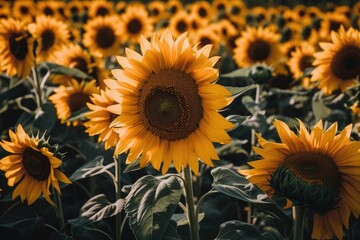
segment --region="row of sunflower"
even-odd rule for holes
[[[257,239],[357,239],[360,209],[360,180],[359,176],[360,138],[359,77],[360,73],[360,2],[351,6],[329,3],[321,7],[300,5],[290,8],[285,6],[261,7],[248,7],[240,0],[199,1],[187,4],[177,0],[148,2],[76,1],[0,1],[0,93],[1,169],[0,232],[9,239],[66,239],[71,238],[100,239],[241,239],[245,237]]]

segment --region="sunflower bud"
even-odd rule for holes
[[[272,77],[272,72],[271,68],[263,64],[258,64],[251,67],[249,75],[256,83],[261,84],[269,81]]]
[[[319,214],[324,214],[328,212],[334,208],[340,199],[339,200],[339,195],[338,188],[329,182],[323,184],[320,182],[316,183],[311,183],[306,181],[300,177],[295,174],[290,168],[283,166],[277,169],[273,174],[270,180],[270,186],[275,189],[275,193],[285,197],[293,201],[294,205],[303,205],[312,209]]]

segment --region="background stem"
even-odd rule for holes
[[[115,170],[116,188],[115,186],[116,192],[116,199],[115,201],[119,200],[121,197],[121,171],[122,154],[121,154],[116,157],[114,155],[115,166]],[[121,240],[122,232],[122,225],[121,212],[119,212],[116,216],[116,238],[117,240]]]
[[[296,240],[303,240],[304,226],[305,223],[306,209],[305,207],[301,205],[298,205],[293,207],[293,217],[294,221],[293,230],[294,235],[293,239]]]
[[[61,199],[59,192],[57,191],[53,188],[53,192],[55,197],[55,209],[57,217],[59,221],[59,230],[60,232],[64,232],[65,228],[65,223],[64,219],[62,206]]]
[[[191,170],[188,165],[184,170],[183,173],[186,184],[184,185],[185,189],[185,196],[187,212],[187,216],[189,225],[191,240],[199,240],[199,231],[198,216],[196,211],[195,210],[195,205],[193,192],[192,179],[192,175]]]

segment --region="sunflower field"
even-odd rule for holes
[[[94,0],[60,1],[20,0],[8,1],[0,0],[0,240],[134,240],[263,240],[360,239],[360,2],[351,0],[333,1],[228,0],[192,1],[169,0],[143,1]]]

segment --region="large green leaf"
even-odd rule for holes
[[[85,73],[75,68],[72,68],[64,66],[49,62],[45,62],[41,64],[42,65],[40,66],[45,68],[53,74],[59,74],[69,76],[76,78],[83,79],[92,79],[92,77],[91,77]]]
[[[100,194],[91,198],[84,204],[80,210],[80,215],[78,219],[76,220],[81,224],[85,224],[97,222],[103,220],[103,219],[111,217],[121,212],[124,206],[124,199],[119,199],[114,203],[109,202],[107,198],[104,194]]]
[[[231,72],[224,74],[223,74],[219,77],[224,78],[233,78],[244,77],[248,77],[250,73],[250,69],[248,68],[240,68],[242,69],[237,69]]]
[[[34,229],[41,228],[44,224],[45,222],[43,217],[37,216],[34,214],[26,213],[22,215],[8,215],[0,220],[0,227],[4,227],[13,229],[21,231],[21,232]]]
[[[125,200],[125,210],[129,217],[130,226],[137,239],[141,240],[162,239],[172,216],[180,200],[182,188],[177,178],[173,176],[165,179],[159,179],[149,175],[146,175],[138,180],[132,187],[132,188]]]
[[[315,122],[317,122],[321,119],[325,118],[330,115],[331,111],[332,111],[330,108],[326,107],[322,99],[322,93],[323,92],[319,91],[314,96],[312,100],[312,108],[315,118]]]
[[[76,181],[82,179],[90,177],[104,173],[106,170],[115,166],[115,163],[112,163],[105,166],[103,165],[104,159],[102,156],[98,156],[94,158],[94,159],[87,163],[82,166],[78,169],[71,175],[69,179],[72,181]]]
[[[229,169],[224,167],[219,167],[212,170],[211,173],[213,177],[213,182],[212,187],[220,192],[230,196],[247,202],[254,203],[275,203],[268,196],[254,185],[248,182],[248,181],[245,177],[240,175]]]
[[[251,240],[262,240],[263,238],[260,231],[253,225],[239,221],[233,220],[234,221],[229,221],[222,224],[220,226],[219,232],[215,240],[244,240],[242,239]]]
[[[177,226],[176,222],[171,220],[168,225],[166,229],[163,237],[162,240],[181,240],[180,236],[178,234],[177,230]]]
[[[233,95],[231,96],[235,98],[241,95],[247,91],[254,88],[256,86],[253,84],[250,85],[242,87],[237,87],[223,86]]]

